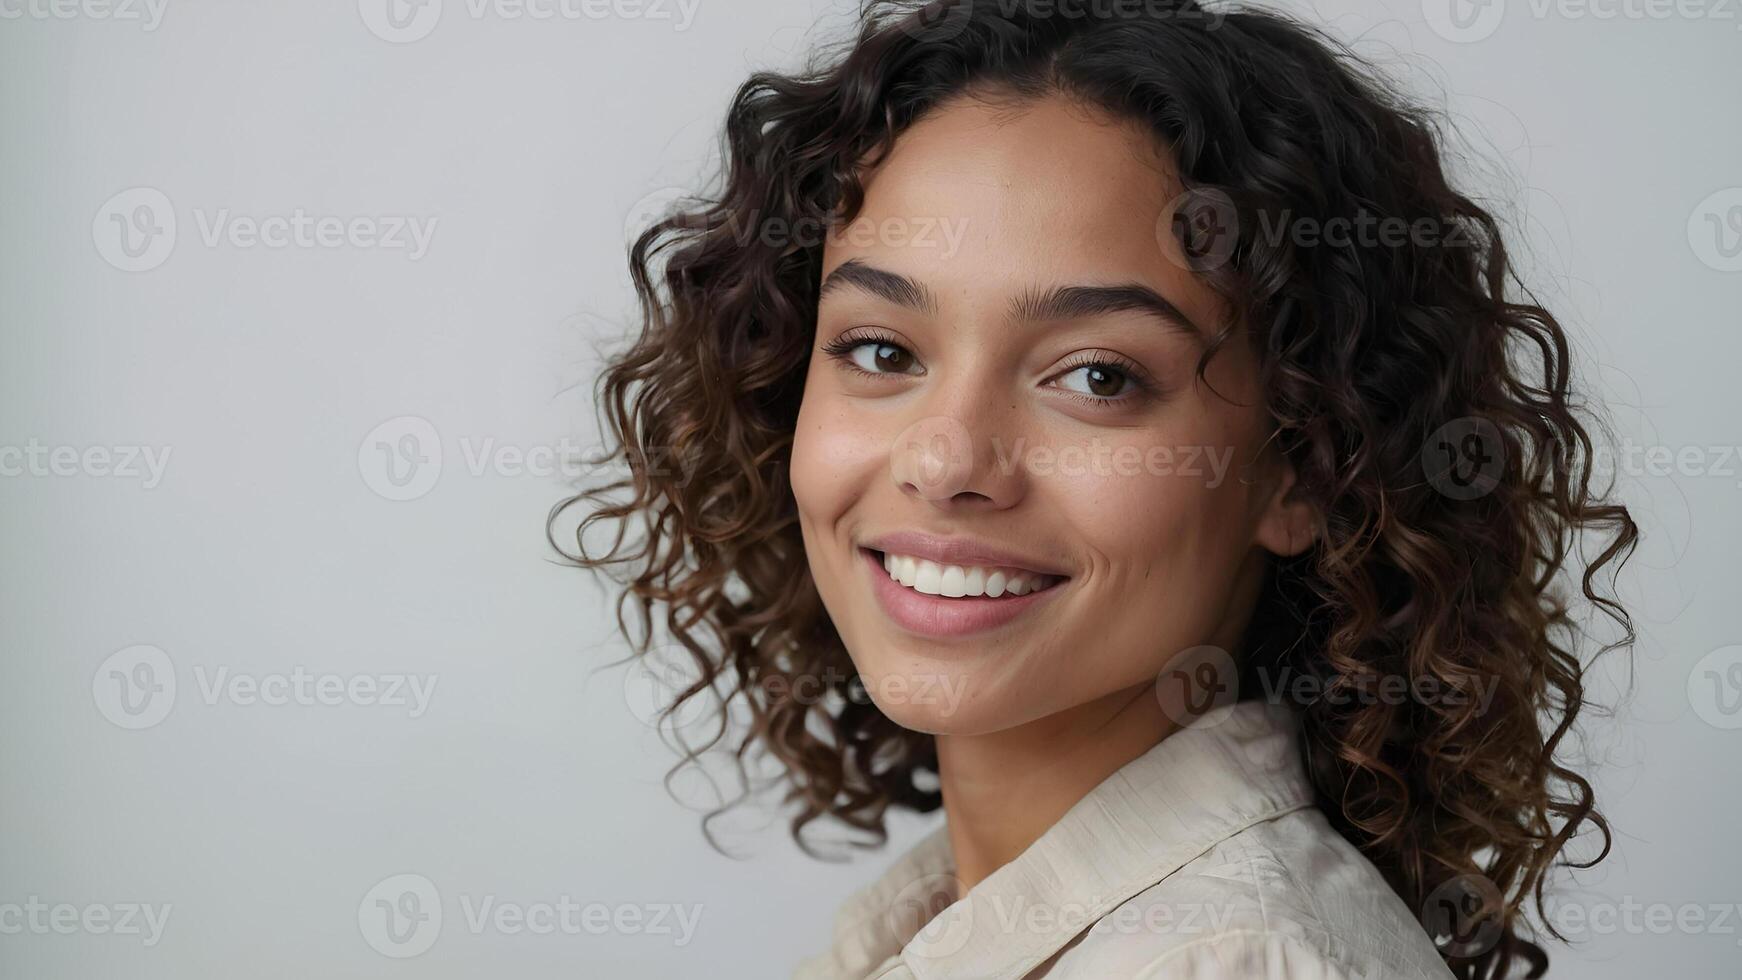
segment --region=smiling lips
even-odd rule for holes
[[[1003,627],[1059,592],[1058,586],[1067,576],[1021,567],[1002,554],[963,542],[917,535],[901,535],[870,542],[874,546],[861,549],[880,606],[896,625],[910,632],[934,638],[962,637]]]

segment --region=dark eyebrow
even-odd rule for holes
[[[1012,301],[1011,314],[1014,318],[1035,321],[1076,319],[1123,312],[1140,312],[1149,314],[1171,329],[1185,332],[1201,342],[1203,338],[1195,323],[1171,302],[1149,287],[1136,283],[1124,283],[1116,285],[1081,285],[1057,286],[1043,291],[1029,289]]]
[[[823,280],[818,293],[818,302],[832,291],[843,288],[857,288],[898,305],[928,314],[935,314],[937,310],[936,299],[927,287],[910,277],[875,268],[855,257],[839,265]]]
[[[1177,306],[1149,287],[1134,282],[1115,285],[1076,285],[1027,290],[1010,303],[1010,316],[1026,321],[1067,320],[1131,311],[1148,313],[1168,328],[1189,334],[1194,340],[1203,341],[1201,331]],[[895,304],[927,314],[937,313],[936,298],[925,285],[910,277],[870,266],[856,257],[840,264],[823,281],[818,292],[818,302],[832,291],[855,287]]]

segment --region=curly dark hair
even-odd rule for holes
[[[779,761],[800,845],[806,824],[825,814],[882,841],[888,808],[937,808],[933,737],[898,727],[868,700],[808,573],[789,477],[790,448],[815,326],[822,242],[754,233],[777,221],[792,229],[852,219],[863,203],[862,175],[909,125],[952,96],[987,93],[1018,101],[1060,94],[1143,123],[1171,153],[1189,198],[1224,210],[1219,247],[1190,209],[1174,227],[1231,313],[1196,370],[1237,334],[1257,352],[1275,439],[1322,521],[1309,551],[1273,563],[1240,653],[1245,672],[1288,668],[1323,681],[1323,695],[1301,704],[1304,758],[1330,821],[1371,860],[1410,907],[1467,876],[1493,883],[1496,943],[1442,952],[1458,977],[1503,977],[1521,963],[1540,976],[1548,959],[1523,911],[1555,866],[1587,867],[1609,853],[1610,835],[1587,780],[1559,757],[1586,697],[1565,567],[1588,533],[1601,539],[1577,586],[1624,634],[1597,654],[1633,643],[1632,618],[1596,585],[1604,567],[1616,574],[1638,540],[1630,514],[1593,483],[1593,414],[1572,395],[1567,335],[1516,279],[1495,218],[1447,182],[1436,118],[1404,99],[1331,38],[1271,11],[1203,8],[1190,0],[1120,3],[1050,0],[912,4],[872,0],[861,11],[855,39],[794,74],[756,72],[734,95],[726,123],[720,186],[650,226],[631,246],[630,270],[640,303],[639,337],[610,360],[599,382],[602,427],[630,476],[561,501],[551,513],[550,540],[575,564],[617,574],[619,623],[639,655],[663,632],[700,674],[668,708],[705,695],[742,711],[742,726],[721,721],[706,749],[724,740],[741,765],[755,752]],[[1446,229],[1434,241],[1302,243],[1262,232],[1280,214],[1324,224],[1363,215]],[[1379,700],[1330,696],[1371,676],[1398,676],[1468,694],[1492,683],[1493,697]],[[576,503],[587,509],[571,548],[559,544],[559,518]],[[1565,852],[1581,830],[1595,831],[1602,847],[1582,864]],[[593,527],[614,528],[604,548],[585,546]],[[823,679],[826,697],[802,697],[804,679]],[[682,473],[646,464],[656,456],[684,460]]]

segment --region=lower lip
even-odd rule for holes
[[[949,598],[925,594],[905,586],[890,577],[878,553],[860,548],[872,577],[874,591],[884,611],[899,627],[917,634],[936,637],[960,637],[993,630],[1008,624],[1053,596],[1064,583],[1058,582],[1046,589],[1019,596]]]

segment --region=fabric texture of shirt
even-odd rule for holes
[[[799,964],[793,980],[1411,980],[1445,980],[1452,977],[1422,925],[1369,861],[1318,810],[1298,752],[1298,721],[1286,707],[1242,701],[1214,709],[1127,764],[1091,791],[1022,853],[957,899],[947,827],[938,827],[838,910],[832,948]]]

